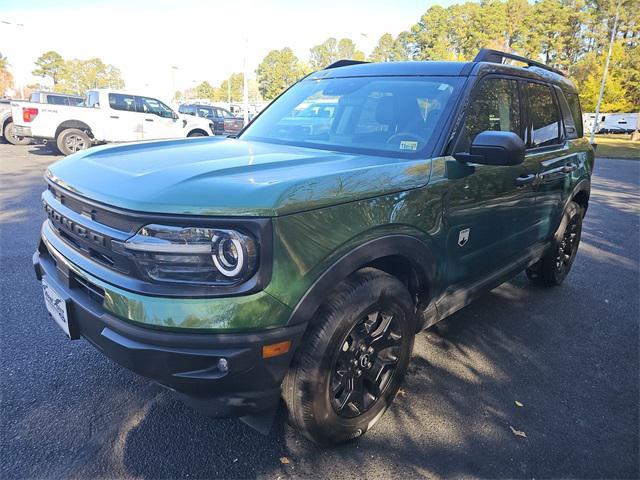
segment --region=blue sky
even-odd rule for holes
[[[414,24],[430,6],[436,4],[447,6],[455,1],[375,0],[333,0],[307,1],[281,0],[265,2],[254,0],[199,1],[195,0],[167,1],[112,0],[107,2],[62,0],[55,1],[35,0],[0,0],[0,51],[9,58],[15,76],[20,83],[30,83],[38,80],[30,75],[36,56],[47,50],[56,50],[66,58],[85,58],[96,56],[119,67],[130,89],[151,89],[166,96],[172,89],[171,66],[176,66],[175,83],[178,88],[186,88],[205,79],[216,85],[234,71],[241,71],[246,50],[249,69],[251,73],[269,50],[290,46],[301,59],[307,59],[309,49],[330,36],[351,38],[368,54],[384,32],[396,34]]]

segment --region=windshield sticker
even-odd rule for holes
[[[416,141],[401,141],[400,144],[400,150],[408,150],[415,151],[417,150],[418,142]]]

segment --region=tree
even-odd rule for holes
[[[119,89],[124,88],[124,82],[122,78],[120,70],[111,64],[106,64],[99,58],[95,57],[87,60],[82,60],[76,59],[65,62],[63,73],[58,82],[54,87],[54,91],[64,93],[71,93],[82,94],[90,89],[99,88],[108,88]]]
[[[202,82],[202,83],[195,87],[195,95],[198,99],[202,99],[215,100],[215,94],[216,92],[213,86],[212,86],[206,81]]]
[[[364,53],[358,50],[355,44],[351,39],[345,38],[338,40],[332,37],[326,40],[322,43],[310,49],[310,64],[313,70],[321,69],[341,59],[360,60],[364,60]]]
[[[65,73],[66,63],[61,55],[54,51],[49,51],[44,53],[37,59],[35,63],[37,67],[32,73],[33,75],[47,78],[51,78],[55,87],[60,82]]]
[[[408,32],[402,32],[395,40],[391,34],[387,33],[381,36],[377,44],[369,58],[370,61],[377,62],[400,61],[408,60],[410,57],[410,53],[406,41]]]
[[[604,112],[632,112],[637,111],[640,101],[640,62],[638,58],[640,54],[640,46],[636,45],[630,49],[625,48],[623,40],[619,40],[614,43],[601,109]],[[572,69],[572,74],[580,86],[579,93],[583,111],[590,112],[595,111],[607,52],[604,50],[599,54],[594,51],[589,53],[577,64]]]
[[[290,48],[284,48],[280,50],[273,50],[269,52],[260,64],[256,72],[258,80],[258,87],[261,94],[265,99],[269,100],[274,98],[285,89],[294,83],[308,72],[308,67],[302,64]]]
[[[8,68],[9,66],[8,59],[0,53],[0,96],[5,95],[7,91],[13,89],[14,83],[13,75],[11,73]]]

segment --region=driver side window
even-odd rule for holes
[[[142,109],[142,112],[145,113],[157,115],[164,118],[171,118],[174,112],[168,106],[156,99],[145,97],[140,97]]]
[[[488,130],[499,131],[509,131],[517,134],[522,137],[521,128],[521,111],[518,90],[518,85],[516,80],[497,78],[490,78],[482,81],[472,94],[465,119],[463,128],[455,149],[456,152],[469,152],[472,141],[478,133]]]

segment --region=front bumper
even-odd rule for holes
[[[104,309],[93,297],[97,294],[72,265],[54,249],[42,243],[32,259],[38,280],[46,275],[48,283],[65,298],[72,332],[86,339],[104,354],[125,367],[179,393],[185,401],[204,413],[213,416],[242,416],[267,410],[277,405],[280,395],[280,386],[306,325],[275,328],[249,333],[184,333],[140,326],[120,319]],[[263,346],[291,340],[291,346],[286,354],[264,359],[262,355]],[[226,359],[227,370],[220,367],[220,359]]]

